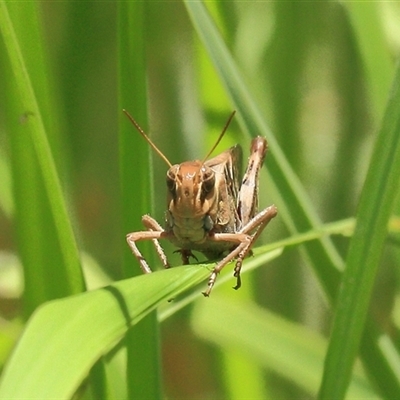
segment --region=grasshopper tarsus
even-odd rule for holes
[[[236,287],[235,285],[233,288],[235,290],[236,290],[240,289],[241,285],[241,278],[239,274],[237,277],[236,275],[237,281]]]
[[[236,277],[237,281],[236,286],[233,287],[234,290],[238,290],[241,286],[241,276],[240,274],[242,265],[242,261],[240,260],[239,259],[236,263],[234,271],[234,277]]]
[[[208,283],[208,285],[207,290],[201,293],[205,296],[203,297],[209,297],[209,296],[214,285],[217,277],[218,272],[214,270],[213,271],[210,276]]]

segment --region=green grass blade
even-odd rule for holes
[[[119,86],[120,126],[119,130],[120,140],[120,164],[122,199],[122,222],[121,242],[123,246],[123,268],[125,277],[142,274],[138,264],[125,241],[125,235],[135,230],[143,230],[141,223],[142,215],[149,213],[151,209],[151,182],[150,175],[152,170],[150,166],[149,147],[146,142],[122,113],[122,109],[127,109],[147,132],[147,77],[145,53],[145,36],[146,30],[145,17],[146,3],[136,1],[118,4],[119,54]],[[162,392],[160,369],[159,334],[156,313],[151,313],[127,334],[126,341],[128,358],[127,369],[127,391],[130,398],[145,398],[154,399],[161,398]],[[149,248],[150,243],[146,243],[144,247]]]
[[[70,398],[87,375],[90,369],[101,356],[125,336],[127,332],[160,304],[172,299],[185,290],[205,280],[209,274],[208,269],[198,265],[180,267],[140,276],[122,281],[101,289],[50,302],[44,305],[33,314],[13,354],[5,368],[0,383],[0,399],[28,399]],[[142,367],[138,364],[137,369]]]
[[[11,218],[14,213],[14,204],[12,195],[11,174],[11,170],[9,161],[6,157],[4,153],[0,149],[0,181],[2,182],[1,186],[0,197],[0,208],[6,217],[11,219]]]
[[[399,187],[398,180],[400,173],[400,69],[398,67],[389,101],[371,160],[369,169],[363,189],[357,214],[357,222],[354,235],[351,241],[341,288],[339,295],[330,344],[326,360],[324,377],[321,388],[319,398],[323,399],[334,398],[338,400],[344,398],[347,386],[351,376],[352,367],[358,351],[371,297],[374,280],[378,267],[387,233],[388,222]],[[395,398],[400,397],[400,390],[390,395]]]
[[[21,253],[28,253],[33,257],[28,262],[24,259],[27,288],[27,307],[29,312],[46,299],[64,296],[82,291],[84,286],[77,247],[64,200],[62,190],[48,138],[42,113],[52,113],[44,104],[44,94],[32,82],[32,73],[38,73],[37,78],[41,83],[44,78],[40,71],[44,69],[43,58],[39,44],[41,39],[39,33],[36,4],[30,3],[20,10],[17,5],[0,1],[0,28],[13,74],[14,90],[11,94],[14,107],[13,114],[15,118],[10,128],[10,139],[13,149],[13,161],[16,192],[19,197],[16,207],[22,234],[20,238]],[[27,32],[20,23],[21,17],[29,28],[29,38],[37,52],[34,58],[30,52],[29,57],[23,52],[27,47]],[[36,221],[35,206],[46,216],[42,220]],[[22,124],[18,124],[18,116],[27,115]],[[48,259],[53,261],[51,275],[48,269]],[[45,237],[48,232],[53,232],[53,236]],[[32,203],[27,202],[32,193]],[[28,175],[32,169],[34,176]],[[14,20],[18,21],[15,25]]]
[[[390,85],[394,70],[390,54],[387,50],[387,45],[384,30],[382,24],[382,18],[380,14],[382,5],[375,2],[366,3],[350,2],[343,2],[343,5],[346,9],[357,41],[367,80],[370,89],[369,94],[373,108],[376,122],[379,122],[383,114]]]

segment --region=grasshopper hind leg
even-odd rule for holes
[[[236,259],[234,274],[237,280],[236,286],[233,288],[237,290],[241,287],[241,279],[240,274],[243,261],[246,256],[251,252],[251,248],[260,235],[263,230],[273,218],[277,215],[277,208],[273,205],[261,211],[254,217],[238,232],[229,234],[225,233],[216,233],[212,236],[210,236],[210,240],[236,243],[237,245],[228,255],[215,266],[210,276],[207,290],[202,294],[206,297],[209,296],[217,278],[218,273],[229,263],[233,260]],[[251,232],[255,232],[252,235]]]

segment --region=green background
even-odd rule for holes
[[[400,8],[397,3],[311,2],[16,2],[0,1],[0,87],[0,360],[4,367],[0,383],[0,398],[70,398],[74,393],[78,398],[225,399],[400,398],[399,317],[399,205],[397,193],[400,173],[400,78],[395,66],[400,44]],[[165,163],[157,157],[121,112],[126,108],[173,164],[192,159],[204,159],[234,108],[238,112],[214,155],[240,142],[246,162],[251,136],[266,135],[270,147],[260,179],[260,209],[274,203],[280,211],[257,242],[254,256],[244,267],[243,287],[233,292],[232,265],[226,267],[209,299],[201,297],[212,263],[183,267],[144,276],[125,242],[126,233],[143,229],[140,218],[148,212],[162,224],[166,206]],[[150,244],[142,243],[140,248],[156,271],[159,263]],[[162,243],[174,267],[182,263],[171,245]],[[79,294],[112,283],[110,287]]]

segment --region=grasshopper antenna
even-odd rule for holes
[[[156,146],[146,134],[143,130],[130,114],[127,110],[124,109],[122,110],[136,128],[142,136],[149,144],[158,155],[166,162],[170,169],[172,165],[168,159],[166,157]]]
[[[203,161],[202,164],[208,159],[220,142],[222,138],[227,130],[236,112],[236,110],[234,110],[229,117],[222,131],[213,147],[211,149],[206,156]]]

